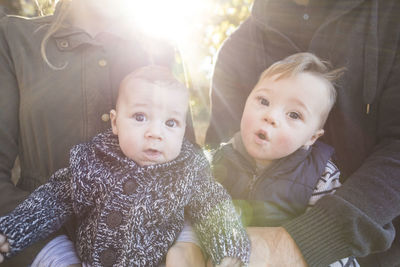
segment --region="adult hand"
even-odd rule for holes
[[[166,267],[205,267],[205,261],[200,247],[193,243],[187,242],[176,242],[168,251],[166,259]]]
[[[307,265],[299,249],[294,241],[283,227],[248,227],[247,230],[251,243],[251,251],[249,267],[275,267],[277,266],[282,267],[286,266],[295,267],[306,267]]]
[[[0,263],[4,261],[4,257],[1,253],[4,253],[9,252],[9,245],[5,236],[0,234],[0,253],[1,251],[0,256]]]
[[[241,260],[237,259],[239,258],[225,257],[218,266],[217,264],[216,267],[240,267],[241,265]]]

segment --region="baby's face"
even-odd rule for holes
[[[186,125],[186,116],[188,104],[188,93],[181,89],[167,88],[142,80],[134,79],[127,82],[120,92],[116,110],[111,110],[111,121],[114,134],[118,134],[119,144],[121,149],[126,156],[142,166],[168,162],[176,158],[180,152]]]
[[[329,92],[325,83],[319,78],[308,73],[301,73],[291,77],[275,80],[276,76],[268,77],[263,80],[253,89],[246,102],[241,122],[241,135],[247,151],[259,164],[267,165],[272,161],[286,156],[294,152],[301,147],[313,144],[317,138],[323,134],[323,130],[320,129],[321,117],[324,111],[328,108],[329,100]]]

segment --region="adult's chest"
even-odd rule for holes
[[[109,111],[114,108],[119,84],[125,75],[140,66],[147,64],[146,54],[140,48],[138,44],[116,38],[102,38],[105,40],[83,39],[84,33],[50,38],[46,46],[46,53],[49,63],[59,69],[54,69],[45,62],[40,52],[40,45],[43,37],[40,33],[32,35],[32,40],[18,40],[27,45],[19,45],[11,48],[11,52],[14,62],[16,80],[19,92],[19,113],[21,144],[23,151],[24,167],[31,176],[42,177],[47,177],[56,170],[67,165],[69,149],[76,144],[86,142],[98,133],[110,128]],[[37,162],[39,162],[43,170],[37,171]]]
[[[74,35],[50,38],[46,48],[46,53],[48,60],[56,69],[54,69],[45,62],[40,53],[40,40],[37,40],[30,45],[23,49],[16,47],[13,54],[15,58],[15,69],[20,95],[20,115],[22,120],[46,127],[50,124],[59,122],[61,117],[63,123],[55,128],[68,129],[80,137],[77,143],[87,141],[96,134],[110,127],[109,120],[106,116],[115,104],[119,83],[125,75],[140,66],[145,65],[147,61],[146,56],[137,44],[131,42],[109,37],[104,40],[96,40],[88,37],[83,33]],[[27,62],[24,58],[32,59]]]

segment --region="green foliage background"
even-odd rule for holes
[[[204,136],[208,124],[209,116],[209,94],[210,80],[212,73],[212,68],[216,54],[223,41],[232,33],[239,24],[249,16],[251,7],[253,0],[213,0],[212,5],[212,11],[204,20],[199,28],[194,30],[191,42],[190,49],[183,49],[182,56],[190,79],[191,95],[191,104],[192,112],[197,139],[200,144],[203,144]],[[0,0],[0,5],[7,8],[7,12],[13,14],[31,17],[51,14],[54,10],[56,0]]]
[[[7,13],[11,14],[31,17],[43,15],[50,14],[54,11],[54,7],[56,0],[0,0],[0,5],[3,6],[7,9]]]
[[[212,74],[212,69],[218,49],[226,38],[236,29],[238,25],[250,15],[250,10],[253,0],[215,0],[214,3],[213,13],[208,18],[199,35],[200,36],[196,43],[200,46],[197,53],[201,59],[200,65],[204,68],[198,68],[199,63],[191,57],[193,61],[189,63],[190,76],[193,80],[192,93],[192,109],[197,140],[200,145],[204,143],[205,132],[208,125],[210,107],[209,98],[210,82]]]

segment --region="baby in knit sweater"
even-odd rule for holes
[[[110,115],[112,129],[96,136],[88,143],[78,145],[71,149],[69,166],[56,172],[47,183],[37,189],[11,213],[0,218],[0,251],[7,258],[40,239],[44,238],[59,229],[70,216],[75,215],[79,222],[75,245],[83,266],[157,266],[162,260],[182,229],[185,211],[192,222],[201,244],[214,263],[229,266],[239,266],[249,262],[250,246],[248,237],[226,191],[212,179],[208,161],[204,156],[201,149],[187,141],[184,137],[189,98],[188,91],[165,67],[149,66],[140,69],[127,76],[121,84],[115,110],[111,110]]]

